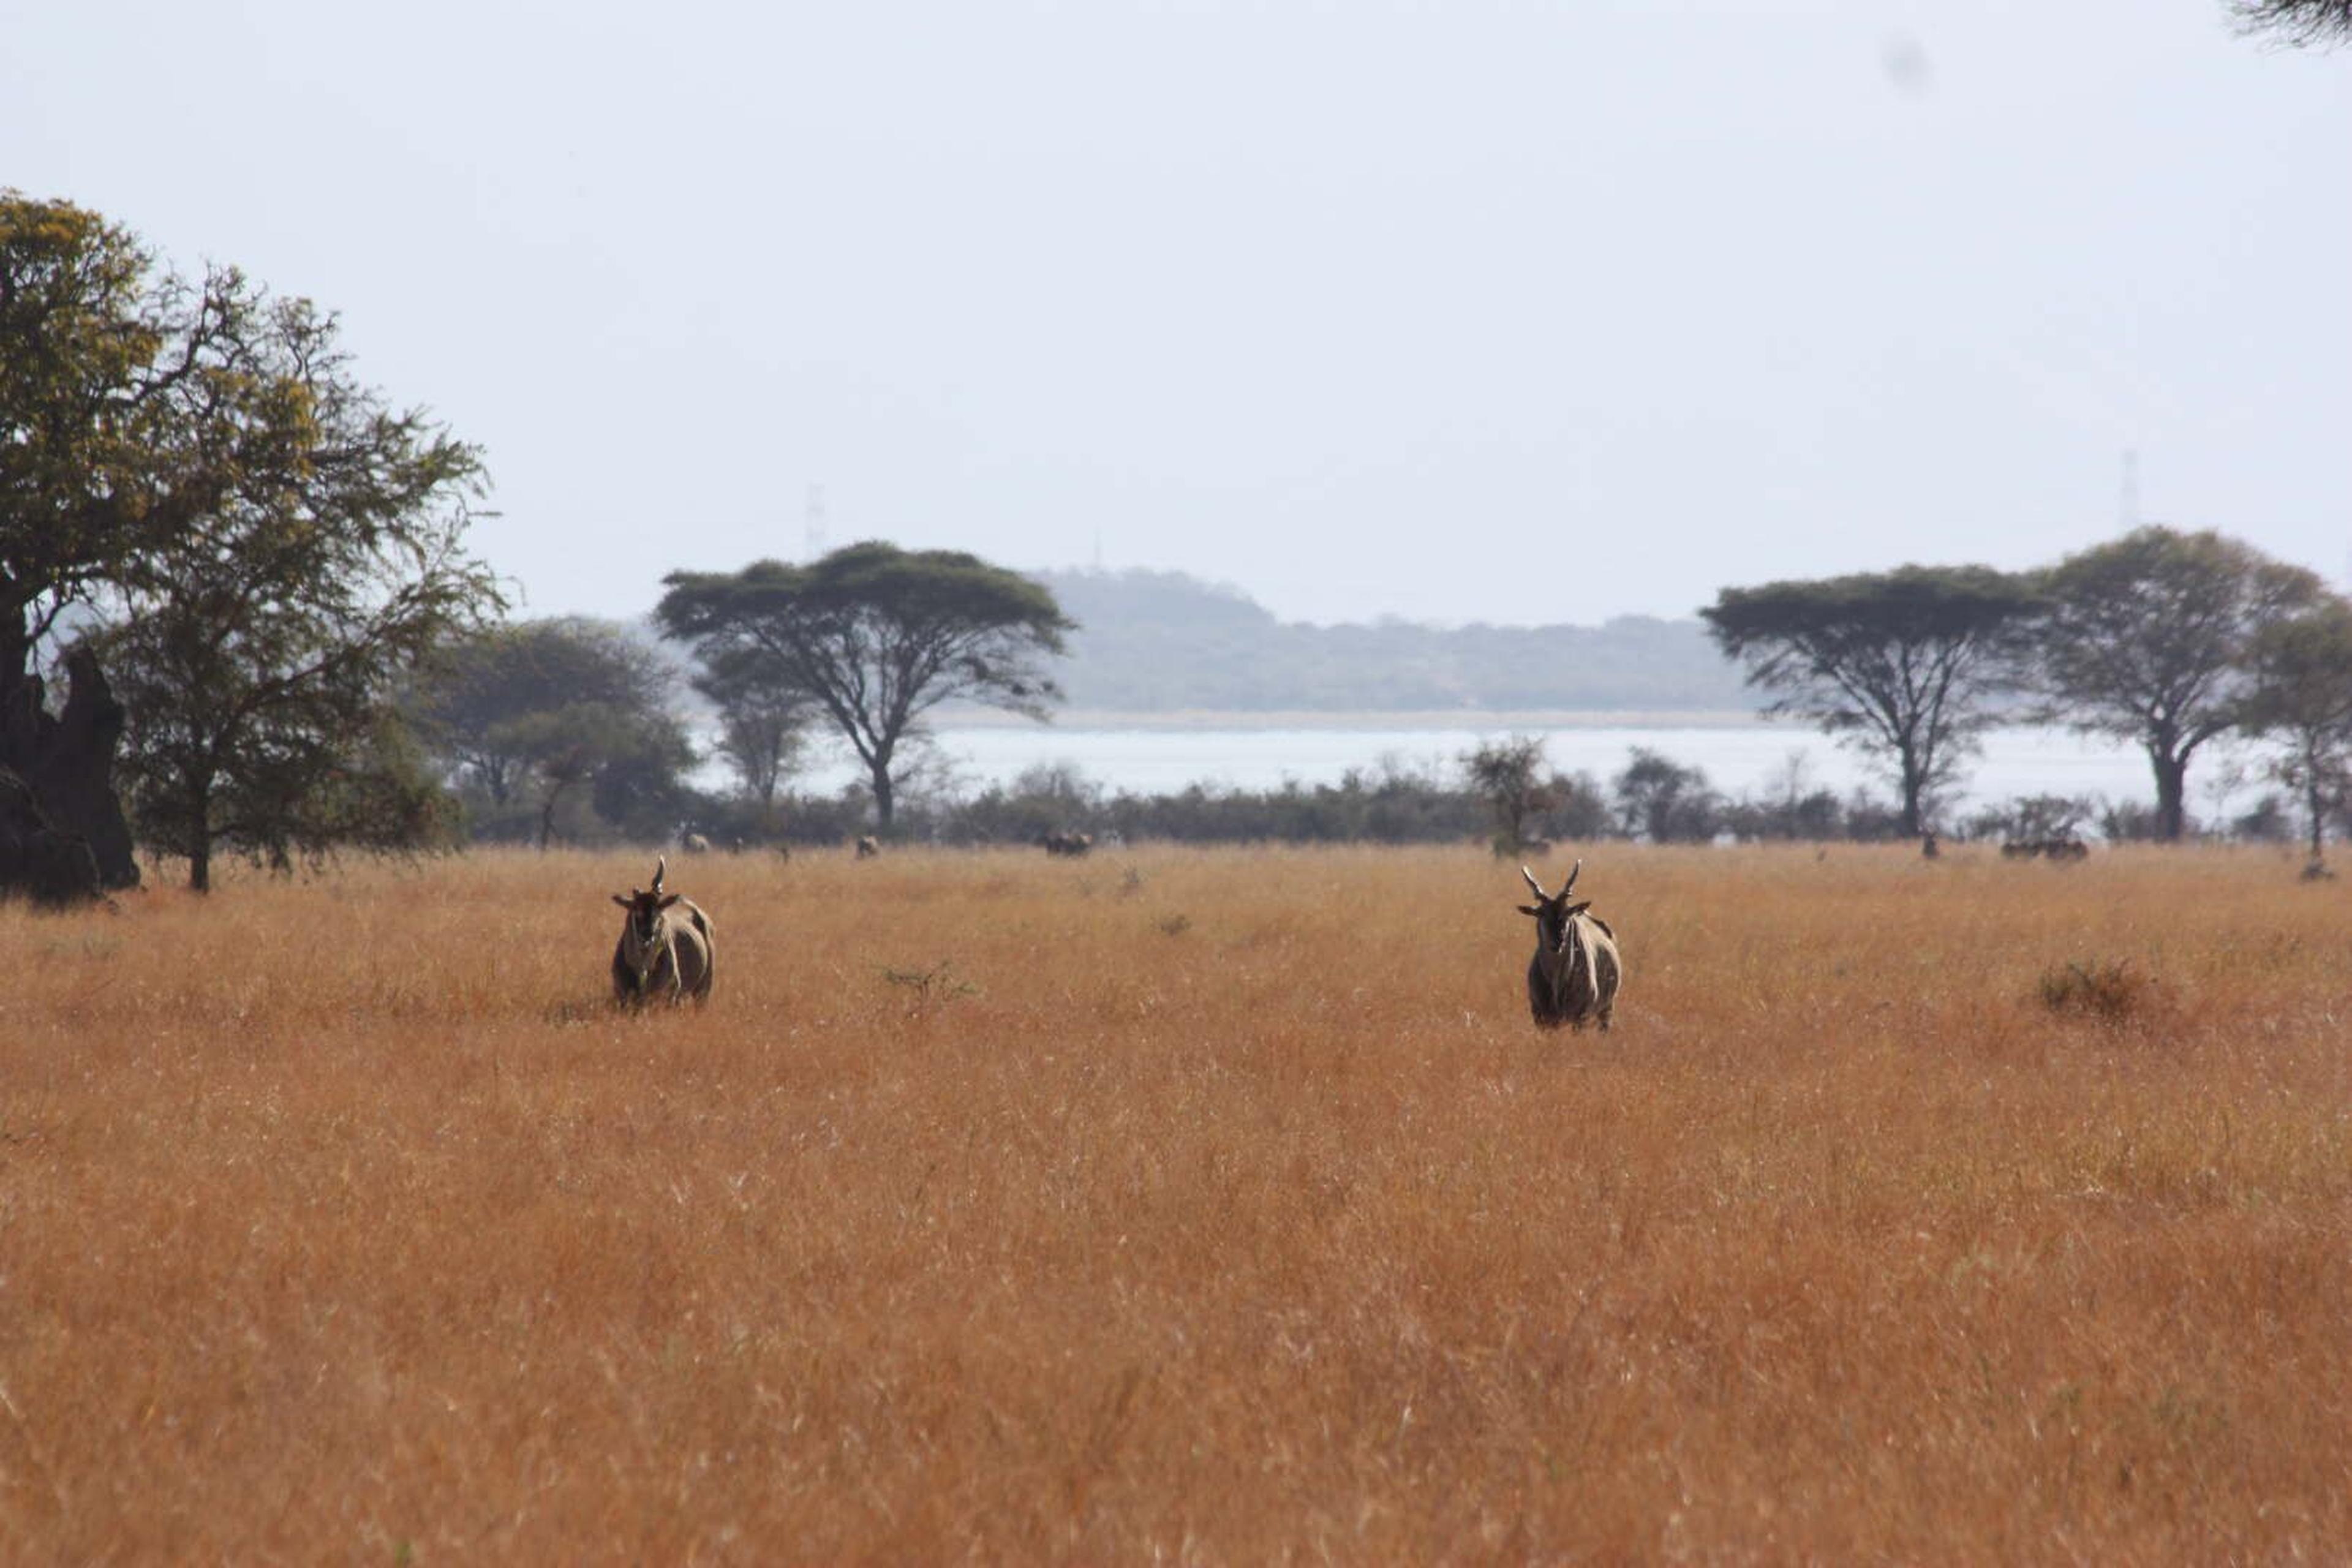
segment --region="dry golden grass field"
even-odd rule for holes
[[[2123,851],[2072,868],[1894,850],[1687,851],[1594,847],[1581,883],[1621,934],[1629,973],[1613,1034],[1540,1035],[1527,1022],[1517,868],[1469,850],[1004,852],[671,858],[672,881],[717,921],[717,995],[708,1010],[617,1015],[606,1003],[614,890],[646,879],[650,856],[503,855],[127,897],[118,912],[0,919],[0,1562],[2327,1562],[2352,1551],[2352,884],[2305,885],[2273,853]]]

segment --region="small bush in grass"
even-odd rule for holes
[[[2161,983],[2126,960],[2105,962],[2070,962],[2043,971],[2038,985],[2043,1005],[2054,1013],[2109,1023],[2145,1019],[2164,1010],[2167,1000]]]
[[[978,985],[952,973],[952,960],[943,960],[928,969],[903,970],[884,966],[879,972],[888,984],[913,992],[917,1007],[981,994]]]

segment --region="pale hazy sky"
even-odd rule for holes
[[[2122,453],[2138,451],[2142,517],[2225,530],[2342,581],[2352,560],[2352,50],[2297,55],[2232,36],[2219,0],[1556,0],[1551,4],[922,0],[641,5],[423,0],[362,9],[305,0],[12,2],[0,37],[0,184],[79,201],[130,226],[185,270],[215,258],[340,311],[362,378],[484,446],[499,489],[477,549],[526,588],[528,612],[641,613],[664,571],[801,555],[809,487],[824,486],[830,536],[969,549],[1016,566],[1168,566],[1240,584],[1286,617],[1592,622],[1623,612],[1686,616],[1725,584],[1951,559],[2026,566],[2117,531]]]

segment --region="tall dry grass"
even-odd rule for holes
[[[1630,974],[1614,1034],[1540,1036],[1526,1021],[1517,870],[1466,851],[1123,852],[1074,863],[1012,854],[672,860],[719,926],[717,1000],[708,1012],[619,1016],[604,1005],[615,889],[645,877],[644,858],[510,856],[130,898],[120,914],[0,919],[0,1560],[31,1562],[1766,1559],[2100,1562],[2326,1559],[2352,1543],[2352,898],[2265,854],[2124,853],[2068,868],[1950,855],[1602,849],[1583,879],[1622,936]],[[2067,1003],[2067,965],[2124,978],[2113,1006]]]

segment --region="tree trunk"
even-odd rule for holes
[[[210,783],[208,779],[205,784],[190,784],[186,793],[187,821],[185,825],[186,843],[190,864],[189,885],[191,891],[208,894],[211,888],[210,867],[213,835],[210,824]]]
[[[140,879],[131,834],[113,785],[112,771],[125,718],[92,653],[79,648],[68,658],[68,698],[61,713],[46,711],[46,682],[26,668],[34,653],[17,618],[0,613],[0,766],[14,772],[29,790],[54,832],[85,842],[103,889],[135,888]]]
[[[1926,773],[1914,750],[1906,746],[1899,751],[1901,801],[1901,836],[1916,840],[1923,832],[1923,813],[1922,801],[1927,783]]]
[[[2189,760],[2186,754],[2177,756],[2165,747],[2150,746],[2148,753],[2154,773],[2157,795],[2155,835],[2159,841],[2176,844],[2185,837],[2185,775]]]
[[[876,804],[878,833],[886,837],[891,828],[894,814],[894,783],[891,777],[887,762],[886,758],[874,763],[871,770],[872,784]]]
[[[2315,869],[2324,866],[2324,812],[2323,795],[2318,768],[2305,767],[2306,795],[2310,828],[2310,868]]]

